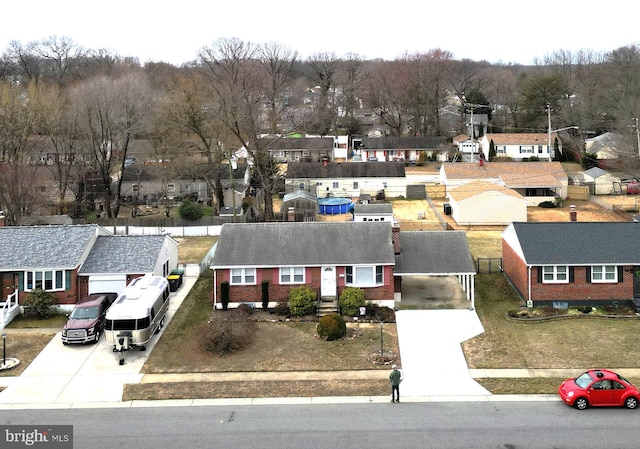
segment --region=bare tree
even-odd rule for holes
[[[266,72],[265,83],[265,93],[267,104],[267,110],[270,132],[274,134],[278,134],[282,131],[279,126],[279,122],[286,107],[289,100],[287,97],[291,95],[292,88],[291,83],[297,63],[297,53],[286,48],[276,43],[268,43],[260,48],[259,53],[262,69]]]
[[[76,86],[70,93],[72,105],[79,118],[79,127],[85,146],[85,153],[92,167],[100,176],[103,188],[102,196],[108,217],[117,217],[120,206],[120,197],[124,165],[130,145],[135,136],[141,133],[148,124],[152,98],[144,75],[139,72],[131,72],[117,79],[98,77]],[[116,178],[115,191],[111,191],[112,177]]]
[[[18,84],[0,83],[0,209],[4,211],[8,224],[15,224],[22,215],[29,214],[34,206],[38,203],[35,180],[39,158],[38,147],[42,140],[38,133],[41,129],[43,114],[41,107],[42,87],[31,81],[25,88]]]
[[[308,58],[305,65],[307,76],[313,85],[312,87],[317,93],[317,97],[313,107],[313,116],[311,120],[310,128],[311,132],[322,135],[326,135],[336,129],[337,114],[335,100],[335,76],[338,64],[338,59],[334,53],[317,53]]]
[[[404,59],[395,61],[382,61],[372,64],[371,73],[366,82],[366,100],[378,117],[381,122],[389,127],[392,136],[402,136],[406,132],[409,115],[409,109],[407,63]]]

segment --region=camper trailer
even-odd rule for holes
[[[120,352],[120,365],[124,364],[124,352],[135,347],[139,347],[141,351],[146,350],[146,345],[154,334],[159,332],[163,326],[165,315],[169,305],[169,297],[170,293],[168,281],[163,277],[147,275],[133,279],[108,310],[106,315],[105,336],[107,343],[113,347],[113,352]]]

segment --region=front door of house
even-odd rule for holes
[[[633,284],[634,292],[634,298],[636,299],[640,299],[640,266],[634,266],[633,271],[634,280]]]
[[[321,297],[335,297],[337,293],[336,274],[336,266],[321,266],[322,273],[321,278]]]

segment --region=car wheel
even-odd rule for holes
[[[638,407],[638,398],[631,396],[625,400],[625,407],[629,409],[634,409]]]
[[[574,402],[574,407],[579,410],[583,410],[589,407],[589,404],[587,399],[583,397],[578,397]]]
[[[94,343],[97,344],[100,338],[101,334],[99,331],[97,331],[95,336]]]

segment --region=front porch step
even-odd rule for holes
[[[317,308],[316,315],[320,317],[331,314],[336,313],[339,311],[338,299],[335,297],[321,297],[320,301]]]

